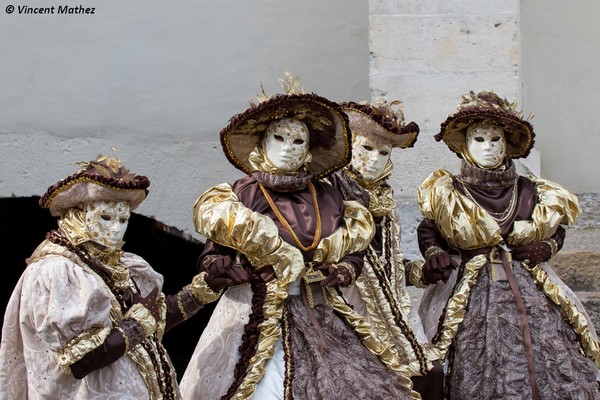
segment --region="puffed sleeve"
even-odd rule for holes
[[[50,256],[31,264],[25,273],[23,284],[23,293],[21,307],[21,314],[37,339],[44,342],[55,355],[57,363],[65,372],[69,373],[71,365],[102,344],[112,331],[111,313],[112,305],[108,291],[96,277],[67,258],[59,256]]]

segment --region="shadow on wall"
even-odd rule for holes
[[[203,243],[183,236],[178,231],[150,218],[132,212],[125,238],[124,250],[141,256],[152,265],[155,270],[163,275],[165,279],[163,290],[165,294],[175,294],[185,285],[191,281],[196,272],[197,259],[203,248]],[[26,266],[25,260],[45,238],[46,233],[57,227],[56,221],[46,209],[42,209],[38,204],[39,197],[25,197],[23,198],[0,198],[0,242],[3,248],[4,266],[3,278],[0,284],[0,307],[3,319],[7,303],[16,284]],[[207,306],[192,318],[166,333],[163,342],[177,371],[177,376],[181,378],[202,332],[208,321],[216,303]]]

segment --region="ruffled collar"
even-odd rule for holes
[[[473,165],[463,160],[461,166],[461,171],[458,177],[459,181],[471,187],[482,189],[500,189],[514,185],[518,178],[515,165],[511,159],[508,159],[507,163],[500,168],[494,169],[483,169]]]
[[[396,203],[393,198],[393,189],[386,183],[387,177],[391,174],[392,168],[391,162],[388,163],[384,172],[380,178],[374,181],[367,181],[361,178],[360,174],[356,173],[350,168],[345,168],[344,171],[348,178],[359,184],[369,195],[368,210],[376,217],[380,217],[392,214],[396,208]]]
[[[261,171],[255,171],[250,175],[263,186],[271,190],[279,192],[292,192],[305,189],[312,177],[305,169],[293,175],[282,175]]]

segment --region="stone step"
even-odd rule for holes
[[[583,305],[590,317],[594,326],[600,329],[600,292],[581,292],[574,292]]]
[[[554,258],[550,260],[550,264],[563,281],[574,291],[591,292],[600,292],[600,251],[578,250],[566,250],[562,249]]]

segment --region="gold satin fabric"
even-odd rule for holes
[[[304,263],[301,251],[281,239],[275,224],[270,218],[245,207],[234,192],[230,184],[221,184],[206,191],[196,202],[193,209],[194,223],[197,232],[217,243],[234,249],[246,255],[246,256],[256,270],[268,265],[272,266],[279,281],[285,286],[295,280],[299,279],[304,269]]]
[[[63,347],[58,350],[58,360],[61,368],[66,374],[71,374],[71,365],[80,360],[91,351],[103,344],[103,343],[111,332],[111,328],[107,327],[94,327],[89,329],[88,329],[70,340]]]
[[[444,239],[453,247],[468,250],[484,247],[491,247],[501,244],[500,228],[494,219],[485,211],[454,189],[452,185],[452,174],[443,170],[437,170],[424,180],[418,190],[417,198],[421,212],[425,217],[434,221]],[[535,185],[539,200],[532,213],[531,221],[515,221],[514,227],[507,240],[509,245],[516,246],[546,239],[553,235],[560,224],[573,224],[580,213],[577,197],[555,183],[544,179],[532,179]],[[468,304],[470,291],[476,281],[480,268],[489,262],[486,257],[479,255],[468,261],[465,266],[465,271],[446,307],[446,313],[442,327],[435,338],[435,345],[441,356],[445,356],[464,317],[465,310]],[[570,325],[579,336],[580,344],[586,355],[600,367],[600,348],[598,343],[592,336],[586,320],[584,316],[557,285],[553,283],[539,265],[532,269],[522,263],[524,268],[528,269],[537,285],[569,318]]]
[[[211,240],[245,254],[256,270],[267,265],[272,265],[276,273],[277,279],[267,283],[267,292],[265,302],[263,307],[265,318],[258,327],[259,337],[256,353],[251,359],[244,378],[233,397],[240,400],[249,398],[264,375],[266,362],[273,356],[276,344],[281,335],[281,323],[288,285],[304,276],[307,269],[299,250],[281,239],[277,228],[271,219],[244,206],[235,194],[229,184],[221,184],[206,191],[194,204],[194,220],[197,231]],[[374,235],[374,223],[370,212],[355,201],[346,201],[345,206],[344,223],[329,236],[322,239],[314,252],[313,261],[317,263],[336,263],[346,255],[366,249]],[[373,334],[371,325],[363,318],[352,310],[332,288],[326,288],[327,298],[334,309],[342,315],[361,337],[363,344],[393,370],[399,372],[399,378],[409,388],[412,384],[404,367],[404,362],[398,355],[394,347],[381,341]],[[421,399],[417,392],[413,392],[416,399]]]

